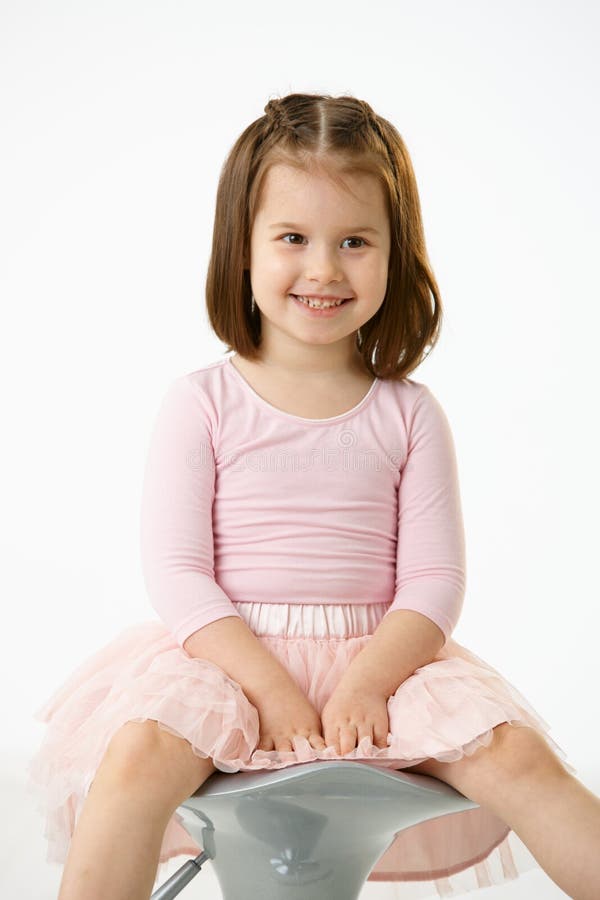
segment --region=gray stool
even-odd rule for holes
[[[479,807],[448,785],[432,777],[388,769],[349,760],[313,762],[257,772],[215,773],[177,810],[188,832],[205,850],[194,860],[189,860],[152,894],[151,900],[170,900],[178,895],[207,859],[211,859],[225,900],[324,900],[356,900],[371,870],[400,831],[432,818]]]

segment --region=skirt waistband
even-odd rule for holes
[[[256,635],[274,636],[291,638],[334,639],[344,639],[372,634],[379,624],[390,604],[386,602],[370,604],[297,604],[261,602],[234,602],[234,605],[252,632]]]

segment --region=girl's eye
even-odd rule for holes
[[[364,246],[366,243],[364,239],[356,237],[351,237],[344,239],[350,241],[360,241]],[[289,233],[281,237],[284,239],[288,237],[302,237],[302,235],[295,233]],[[296,242],[291,242],[293,246]],[[360,247],[356,249],[361,249]]]

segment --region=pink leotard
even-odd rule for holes
[[[454,444],[447,417],[428,386],[408,378],[402,381],[376,379],[361,402],[346,413],[326,419],[307,419],[281,411],[256,393],[227,357],[174,380],[166,392],[156,418],[145,468],[141,513],[141,555],[144,580],[153,607],[181,645],[195,631],[220,618],[239,614],[232,601],[302,604],[340,604],[391,603],[386,615],[397,609],[413,609],[434,621],[448,639],[460,615],[465,590],[465,542]]]

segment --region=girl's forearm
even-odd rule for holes
[[[236,616],[228,616],[212,622],[190,635],[183,643],[183,648],[191,657],[206,659],[217,665],[231,678],[240,685],[251,703],[257,707],[269,696],[273,697],[278,691],[287,692],[300,689],[297,684],[285,668],[258,639],[242,619]]]
[[[351,688],[355,686],[364,689],[372,688],[386,696],[391,696],[403,682],[418,668],[431,662],[445,643],[445,637],[442,631],[432,620],[420,613],[410,610],[395,610],[384,617],[368,642],[352,661],[338,685]]]

